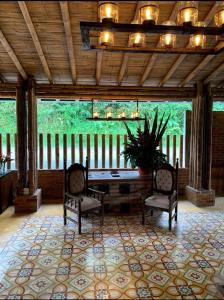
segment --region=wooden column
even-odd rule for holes
[[[24,129],[17,132],[20,137],[18,139],[18,143],[20,140],[20,146],[18,146],[18,158],[21,157],[21,161],[19,160],[20,167],[24,172],[23,177],[20,179],[21,175],[20,174],[19,180],[21,180],[21,186],[20,191],[14,203],[15,205],[15,212],[33,212],[37,211],[40,205],[41,201],[41,191],[38,187],[37,160],[37,106],[35,90],[35,82],[32,78],[28,78],[28,79],[24,85],[25,94],[26,96],[24,101],[25,105],[24,111],[27,113],[22,114],[22,110],[19,106],[19,100],[18,102],[17,107],[18,129],[20,125]],[[20,99],[21,91],[18,86],[18,98]],[[23,126],[21,125],[22,119],[24,123]],[[23,190],[25,186],[27,189]],[[24,179],[25,176],[26,182]]]
[[[18,75],[17,85],[16,92],[16,102],[17,124],[17,158],[18,180],[18,194],[23,194],[23,190],[27,185],[28,181],[27,174],[27,115],[26,96],[26,92],[25,83],[21,75]]]
[[[38,179],[37,172],[37,104],[35,92],[35,82],[32,78],[28,78],[28,91],[27,95],[28,101],[28,143],[29,165],[28,178],[29,188],[29,192],[31,195],[34,194],[37,189],[37,177]]]
[[[211,169],[212,141],[212,104],[213,102],[210,85],[203,85],[200,81],[197,84],[197,95],[192,104],[191,128],[190,149],[189,172],[189,185],[186,190],[188,198],[197,206],[205,206],[214,205],[215,195],[214,191],[211,188]]]

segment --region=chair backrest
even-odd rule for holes
[[[159,192],[157,193],[168,194],[166,195],[172,194],[175,189],[177,192],[178,165],[178,159],[176,163],[176,168],[167,163],[162,165],[157,168],[156,168],[154,176],[154,191]]]
[[[86,167],[78,163],[72,164],[67,170],[66,165],[66,163],[64,163],[64,188],[65,192],[68,192],[74,195],[76,195],[87,192],[86,191],[88,186],[88,157],[86,160]]]

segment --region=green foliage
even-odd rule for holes
[[[126,134],[126,129],[122,122],[107,122],[99,121],[95,122],[87,121],[86,118],[91,116],[91,102],[65,102],[47,101],[38,103],[38,131],[42,133],[68,133],[66,134],[74,133],[91,134],[95,133],[102,134]],[[165,118],[171,113],[173,113],[166,130],[166,134],[175,135],[183,134],[184,122],[184,112],[187,110],[191,110],[191,103],[187,102],[176,103],[166,102],[140,102],[139,105],[141,116],[148,115],[150,120],[152,120],[156,110],[158,107],[159,113],[159,119],[165,111]],[[8,132],[12,134],[16,132],[16,105],[15,101],[0,101],[0,133],[4,134]],[[136,109],[136,103],[134,102],[118,103],[116,102],[112,104],[114,113],[118,112],[119,108],[124,110],[128,116]],[[102,102],[98,102],[97,105],[99,108],[101,116],[105,116],[105,110],[109,103]],[[213,110],[218,111],[224,111],[224,103],[220,102],[215,102],[213,106]],[[135,131],[138,126],[137,122],[129,122],[128,125],[131,131]]]
[[[164,113],[159,123],[158,120],[158,111],[157,109],[151,127],[150,122],[145,115],[144,128],[138,127],[137,130],[137,134],[138,135],[134,136],[131,131],[127,124],[124,122],[128,135],[128,140],[129,140],[126,144],[126,149],[122,153],[127,161],[130,161],[132,168],[139,167],[143,169],[147,169],[152,168],[156,165],[159,165],[165,161],[166,155],[161,152],[158,148],[163,135],[167,126],[170,116],[170,114],[164,123]]]

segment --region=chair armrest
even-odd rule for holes
[[[101,191],[90,188],[88,188],[87,192],[88,190],[88,192],[100,195],[102,195],[102,196],[106,194],[106,192]]]
[[[177,199],[177,192],[175,189],[171,195],[168,196],[170,197],[168,197],[170,202],[170,206],[172,206],[172,205]]]

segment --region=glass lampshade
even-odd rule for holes
[[[204,35],[199,33],[197,34],[191,35],[190,40],[190,47],[192,48],[201,49],[205,48],[206,40],[206,35]],[[197,21],[196,26],[202,27],[205,27],[205,23],[203,22],[198,22]]]
[[[178,25],[182,25],[187,24],[195,25],[198,20],[198,5],[197,1],[180,1],[179,10],[177,16],[177,21]]]
[[[157,24],[158,19],[159,15],[159,8],[158,4],[154,1],[147,1],[147,4],[144,5],[140,7],[140,23],[146,24],[149,23]]]
[[[104,2],[99,5],[99,10],[100,22],[113,22],[117,23],[118,21],[118,5],[114,3],[108,2]]]
[[[169,33],[165,33],[160,36],[160,46],[163,48],[174,48],[176,44],[176,35],[174,34]],[[176,23],[172,21],[166,21],[165,23],[164,21],[162,25],[174,25],[175,27]]]
[[[120,109],[118,112],[117,118],[118,117],[119,119],[123,119],[126,118],[126,114],[125,111],[124,111]]]
[[[102,31],[104,32],[100,32],[99,43],[102,46],[113,46],[114,44],[114,34],[112,32]]]
[[[217,10],[215,16],[215,22],[218,27],[224,27],[224,1],[223,1],[218,5]]]
[[[99,112],[98,108],[94,108],[93,113],[93,118],[97,118],[95,119],[99,118],[100,115]]]
[[[108,119],[112,118],[113,113],[111,105],[110,107],[109,105],[106,109],[106,118]]]
[[[130,35],[130,41],[129,39],[130,46],[135,47],[142,47],[144,44],[145,38],[145,34],[141,33],[133,33],[131,34]]]

